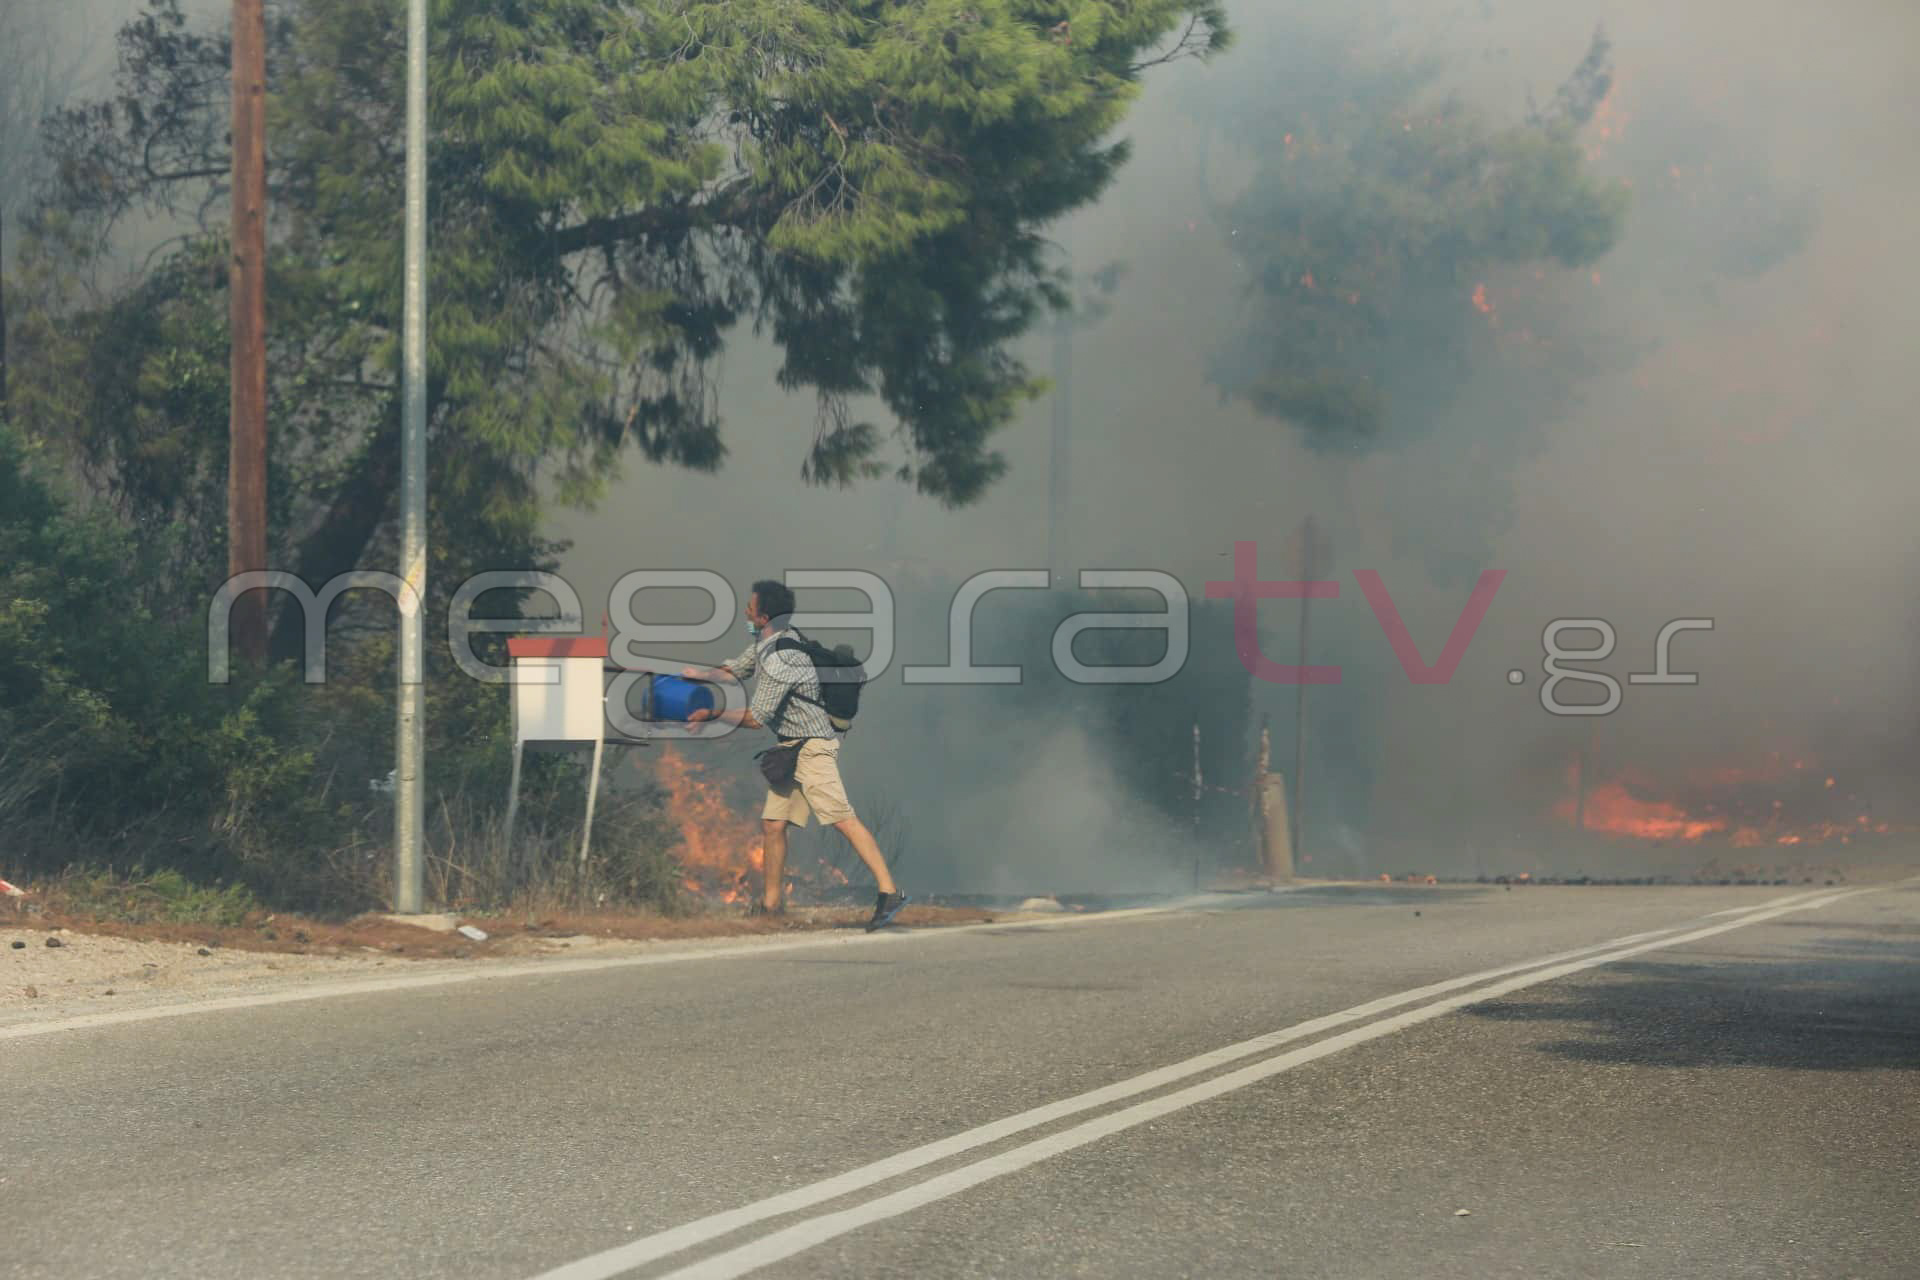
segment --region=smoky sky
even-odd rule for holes
[[[1227,573],[1235,541],[1259,542],[1264,577],[1290,577],[1283,543],[1306,514],[1341,531],[1332,558],[1342,597],[1315,606],[1316,661],[1343,664],[1342,686],[1311,691],[1313,734],[1328,752],[1310,797],[1340,840],[1359,841],[1387,815],[1441,829],[1465,814],[1537,814],[1589,722],[1547,715],[1539,703],[1543,627],[1554,618],[1605,618],[1619,639],[1600,671],[1652,672],[1654,636],[1671,618],[1712,618],[1715,630],[1675,640],[1672,669],[1700,674],[1697,687],[1623,686],[1621,708],[1592,727],[1596,768],[1661,768],[1809,753],[1889,792],[1912,740],[1914,519],[1910,376],[1920,163],[1908,141],[1916,101],[1908,64],[1920,17],[1905,4],[1566,3],[1232,6],[1241,46],[1211,67],[1181,64],[1153,73],[1124,128],[1134,159],[1105,198],[1053,231],[1079,270],[1123,264],[1109,313],[1073,340],[1071,490],[1061,516],[1073,564],[1165,569],[1197,593]],[[1442,58],[1442,85],[1505,121],[1552,95],[1602,25],[1614,46],[1615,91],[1585,136],[1597,172],[1634,188],[1623,240],[1592,272],[1503,270],[1484,280],[1492,300],[1542,294],[1567,340],[1607,353],[1562,401],[1458,423],[1411,446],[1354,460],[1310,454],[1293,431],[1216,396],[1207,362],[1240,318],[1242,275],[1216,213],[1250,159],[1206,112],[1288,72],[1286,37],[1301,24],[1332,24],[1358,41]],[[911,577],[1043,564],[1047,540],[1049,402],[1035,402],[1001,439],[1014,470],[977,508],[949,512],[890,485],[821,492],[798,484],[814,406],[773,386],[774,354],[744,336],[731,346],[723,402],[734,457],[716,478],[635,468],[598,513],[556,521],[577,543],[567,562],[592,593],[625,568],[701,564],[740,582],[787,567],[850,565]],[[1424,550],[1451,544],[1507,578],[1452,682],[1418,687],[1406,680],[1351,575],[1379,569],[1428,661],[1436,657],[1476,575],[1436,575]],[[1290,661],[1296,605],[1261,607],[1272,656]],[[1259,685],[1255,699],[1279,721],[1292,715],[1294,689]],[[1048,335],[1025,346],[1035,370],[1052,366]],[[1496,377],[1472,390],[1491,407],[1508,395]]]

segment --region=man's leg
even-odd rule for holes
[[[805,825],[810,816],[810,809],[801,788],[796,784],[790,784],[783,789],[769,789],[762,811],[763,847],[762,867],[763,875],[762,906],[774,911],[782,907],[784,895],[784,865],[787,849],[787,830],[790,825]]]
[[[846,838],[874,878],[879,892],[873,917],[866,926],[870,932],[890,923],[907,901],[898,890],[872,832],[856,816],[846,796],[837,761],[839,742],[828,740],[812,740],[800,754],[796,764],[796,779],[808,804],[823,824],[832,826]]]
[[[784,863],[787,850],[787,834],[788,820],[784,818],[763,820],[763,905],[770,910],[778,910],[782,904],[784,886],[783,881]]]
[[[834,828],[844,836],[875,879],[878,892],[892,894],[897,891],[881,850],[871,832],[856,815],[834,823]]]

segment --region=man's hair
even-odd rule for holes
[[[777,620],[791,615],[795,609],[795,597],[791,589],[781,582],[773,580],[763,580],[752,583],[751,594],[757,598],[760,612],[768,618]]]

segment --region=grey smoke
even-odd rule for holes
[[[1595,733],[1600,764],[1659,770],[1801,750],[1870,791],[1883,812],[1902,802],[1914,754],[1913,477],[1920,465],[1912,418],[1913,299],[1920,280],[1920,159],[1906,142],[1920,107],[1910,54],[1920,43],[1920,9],[1890,0],[1820,7],[1770,0],[1315,4],[1243,0],[1231,7],[1244,42],[1212,70],[1180,65],[1154,74],[1126,126],[1135,157],[1105,201],[1056,230],[1084,270],[1123,262],[1101,323],[1075,335],[1069,543],[1086,566],[1162,568],[1198,594],[1228,573],[1235,540],[1259,540],[1264,577],[1288,577],[1281,543],[1308,512],[1342,531],[1332,554],[1343,598],[1315,608],[1316,660],[1343,663],[1345,683],[1311,691],[1316,752],[1308,808],[1343,870],[1401,857],[1466,868],[1485,841],[1532,839],[1587,725],[1546,716],[1538,704],[1541,627],[1553,617],[1603,616],[1621,645],[1602,666],[1617,677],[1650,669],[1652,636],[1671,617],[1714,617],[1717,630],[1677,645],[1675,667],[1701,673],[1696,689],[1634,689]],[[1597,366],[1571,399],[1428,438],[1403,450],[1352,462],[1313,456],[1287,428],[1218,401],[1205,370],[1235,321],[1241,277],[1210,214],[1235,181],[1234,151],[1193,107],[1209,86],[1311,72],[1271,56],[1271,37],[1302,14],[1369,27],[1373,38],[1449,59],[1448,83],[1488,110],[1516,118],[1571,71],[1599,22],[1615,41],[1619,117],[1600,166],[1637,182],[1628,235],[1568,323]],[[776,387],[777,355],[743,331],[728,352],[722,401],[733,458],[717,477],[652,469],[637,461],[598,511],[557,513],[553,531],[575,540],[565,566],[595,615],[614,579],[634,567],[710,567],[738,585],[786,568],[857,566],[903,580],[1042,564],[1047,528],[1048,403],[1034,403],[1004,439],[1014,472],[976,508],[949,513],[882,481],[847,491],[804,489],[797,479],[815,421],[812,399]],[[1029,738],[888,678],[874,719],[847,755],[854,790],[879,761],[909,758],[919,734],[963,734],[1007,743],[1003,775],[926,780],[951,794],[947,886],[1047,892],[1076,875],[1178,876],[1177,836],[1133,814],[1069,722]],[[1382,571],[1425,656],[1435,657],[1479,567],[1509,571],[1497,602],[1450,686],[1408,684],[1350,576],[1357,567]],[[133,0],[9,8],[52,25],[58,47],[84,59],[83,84],[109,65],[111,29],[138,11]],[[1274,717],[1277,764],[1287,768],[1294,689],[1261,685],[1255,709]],[[1292,661],[1293,605],[1262,606],[1270,656]],[[663,620],[697,616],[698,604],[664,593],[642,606]],[[1052,366],[1045,331],[1026,348],[1035,370]],[[1487,406],[1510,405],[1515,388],[1476,387]],[[686,657],[722,658],[739,646],[729,639]]]
[[[1697,688],[1626,688],[1623,706],[1596,729],[1597,767],[1666,769],[1804,750],[1896,805],[1913,743],[1910,577],[1916,561],[1910,478],[1919,462],[1908,405],[1919,163],[1901,138],[1917,104],[1904,56],[1920,33],[1920,15],[1903,5],[1854,5],[1833,19],[1784,3],[1634,3],[1399,7],[1404,47],[1455,56],[1450,83],[1489,110],[1515,118],[1572,70],[1598,21],[1616,42],[1617,112],[1600,166],[1639,184],[1627,235],[1569,323],[1597,364],[1570,402],[1528,406],[1521,431],[1489,436],[1468,428],[1358,463],[1312,457],[1285,428],[1218,401],[1204,375],[1210,353],[1235,320],[1239,277],[1209,213],[1232,183],[1225,150],[1190,113],[1197,79],[1287,74],[1247,64],[1275,19],[1308,5],[1236,5],[1244,46],[1211,71],[1176,67],[1151,80],[1130,122],[1135,159],[1107,200],[1058,230],[1078,264],[1126,263],[1107,317],[1076,338],[1070,539],[1082,564],[1165,568],[1197,594],[1227,572],[1235,539],[1260,541],[1264,577],[1288,577],[1281,543],[1307,512],[1345,527],[1333,553],[1343,598],[1315,608],[1316,660],[1343,663],[1344,684],[1311,691],[1317,757],[1308,803],[1338,870],[1409,858],[1438,870],[1465,870],[1488,841],[1536,840],[1587,724],[1548,716],[1538,704],[1542,627],[1554,617],[1605,617],[1620,646],[1600,667],[1617,677],[1651,669],[1653,636],[1672,617],[1714,617],[1717,630],[1676,644],[1674,669],[1701,673]],[[603,582],[632,565],[703,563],[741,583],[784,563],[947,573],[1039,565],[1045,547],[1047,403],[1035,404],[1006,439],[1015,472],[978,509],[945,513],[885,486],[832,493],[796,487],[813,406],[772,387],[770,354],[743,341],[732,353],[725,401],[737,456],[717,478],[638,470],[600,513],[560,521],[578,541],[569,566]],[[1434,659],[1480,567],[1508,570],[1499,598],[1450,686],[1410,686],[1350,576],[1355,567],[1382,571],[1426,658]],[[1006,787],[980,792],[979,814],[1016,801],[1023,830],[1052,832],[1063,794],[1026,780],[1087,756],[1010,760]],[[1293,689],[1260,685],[1255,699],[1276,725],[1276,763],[1288,766]],[[1263,606],[1270,655],[1291,661],[1292,605]],[[849,749],[855,777],[864,755],[910,750],[912,738]],[[1029,345],[1033,367],[1050,367],[1046,336]],[[1457,568],[1436,576],[1433,553],[1453,549]],[[1498,406],[1512,389],[1487,384],[1473,393]]]

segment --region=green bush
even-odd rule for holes
[[[221,900],[340,915],[381,906],[391,893],[391,804],[367,784],[388,774],[393,754],[393,664],[390,628],[366,627],[335,640],[326,685],[305,685],[298,664],[282,664],[214,686],[207,678],[203,602],[160,620],[139,600],[157,573],[143,546],[108,515],[83,513],[57,489],[20,435],[0,425],[0,831],[0,858],[10,875],[53,876],[84,867],[95,887],[132,879],[129,902],[195,902],[190,885],[224,885]],[[606,796],[585,878],[575,860],[585,772],[566,759],[530,758],[514,849],[499,848],[511,743],[505,687],[469,680],[441,654],[429,666],[428,858],[441,895],[494,906],[524,895],[677,908],[679,879],[656,795]]]

